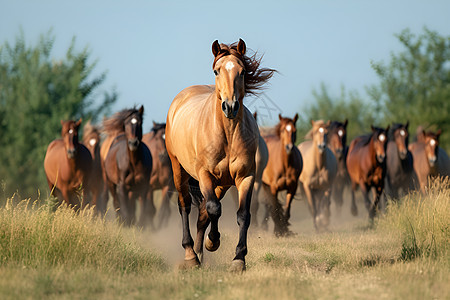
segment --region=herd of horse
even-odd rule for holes
[[[439,144],[440,131],[433,133],[418,129],[416,142],[409,145],[408,123],[385,128],[371,127],[371,133],[356,138],[347,146],[347,122],[313,120],[305,141],[295,147],[297,114],[291,118],[279,114],[279,123],[273,128],[258,128],[255,116],[243,104],[244,96],[256,94],[277,70],[260,67],[261,59],[256,54],[248,56],[245,41],[240,41],[230,45],[213,42],[212,47],[215,85],[201,85],[188,87],[177,95],[170,106],[165,124],[154,123],[150,133],[142,134],[144,107],[121,110],[103,121],[100,127],[87,122],[84,126],[82,143],[77,139],[81,121],[62,121],[61,138],[50,142],[43,164],[51,194],[76,209],[94,205],[98,214],[105,215],[110,194],[118,217],[123,223],[158,228],[167,225],[170,213],[170,191],[178,191],[178,206],[182,222],[182,245],[185,250],[184,267],[191,267],[201,265],[204,243],[207,250],[216,251],[220,245],[219,219],[222,213],[221,200],[232,185],[237,188],[237,221],[239,228],[239,239],[230,270],[239,272],[245,270],[245,257],[247,253],[247,234],[252,213],[254,225],[267,229],[269,217],[273,220],[275,236],[285,236],[293,233],[289,230],[292,200],[296,194],[303,195],[307,202],[317,231],[327,230],[330,220],[330,202],[334,199],[338,214],[342,209],[344,187],[351,187],[351,213],[355,216],[358,212],[355,200],[355,191],[360,188],[371,220],[375,217],[380,201],[385,204],[387,199],[398,199],[400,195],[418,187],[425,194],[429,176],[450,176],[450,160]],[[198,208],[197,233],[195,242],[191,235],[189,217],[192,206]],[[162,199],[157,218],[153,195],[154,190],[162,190]],[[278,194],[286,190],[286,203],[279,203]],[[262,206],[264,213],[262,220],[256,219],[258,208]],[[136,220],[136,201],[140,202],[140,217]],[[209,225],[210,230],[205,239],[205,232]]]

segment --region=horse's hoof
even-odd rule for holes
[[[217,250],[219,248],[220,244],[220,239],[218,239],[216,243],[213,243],[209,238],[209,236],[206,236],[205,247],[208,251],[213,252]]]
[[[184,270],[193,269],[200,267],[200,262],[198,258],[196,257],[188,260],[184,260],[181,264],[180,262],[179,268],[180,270]]]
[[[238,259],[234,260],[233,260],[230,268],[230,272],[235,273],[241,273],[246,270],[245,261]]]
[[[351,209],[351,213],[353,216],[357,216],[358,214],[358,210],[356,206],[352,206]]]

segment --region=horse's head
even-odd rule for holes
[[[165,132],[166,124],[164,123],[157,123],[153,121],[153,127],[151,130],[153,133],[153,139],[154,139],[161,143],[165,148]]]
[[[388,138],[389,125],[386,129],[371,126],[373,134],[373,145],[375,150],[376,158],[379,163],[383,163],[385,161],[386,155],[386,150]]]
[[[68,120],[70,121],[65,121],[61,120],[62,129],[61,134],[64,144],[68,158],[71,159],[75,157],[77,149],[78,143],[79,145],[78,136],[78,131],[82,121],[82,119],[77,120],[79,121]]]
[[[330,126],[328,130],[329,132],[327,138],[327,142],[330,149],[332,149],[338,159],[342,157],[344,150],[346,146],[347,131],[346,128],[348,124],[348,120],[346,119],[343,123],[336,121],[331,122]]]
[[[98,126],[92,125],[89,120],[84,126],[83,131],[83,143],[88,149],[93,157],[94,157],[97,150],[99,149],[100,145],[101,136],[100,135],[100,130]]]
[[[438,156],[437,155],[438,148],[439,144],[439,138],[442,132],[440,129],[435,133],[431,132],[424,132],[424,136],[425,150],[430,166],[432,167],[436,164]]]
[[[215,81],[217,97],[221,102],[221,108],[225,116],[230,119],[234,119],[242,106],[242,102],[245,95],[245,86],[244,75],[245,77],[244,57],[246,50],[246,44],[241,38],[236,47],[222,48],[216,39],[212,45],[212,51],[215,58],[213,66],[213,70],[215,75]]]
[[[319,153],[323,153],[324,152],[326,148],[327,140],[328,128],[330,124],[330,120],[326,123],[322,121],[323,120],[317,121],[311,120],[312,128],[311,133],[313,141],[314,144],[318,146]]]
[[[279,115],[279,119],[280,121],[276,128],[277,134],[279,136],[282,143],[285,149],[287,154],[290,154],[295,144],[296,138],[296,122],[298,119],[298,114],[295,115],[293,119],[287,118],[283,118],[280,113]]]
[[[409,120],[405,125],[401,124],[394,124],[392,129],[393,133],[392,134],[392,138],[395,143],[397,147],[399,156],[402,160],[406,158],[408,149],[409,137],[408,127],[409,125]]]
[[[142,106],[137,110],[133,111],[129,116],[124,119],[124,129],[125,133],[128,143],[128,147],[130,151],[134,151],[138,148],[140,143],[142,139],[142,127],[144,107]]]

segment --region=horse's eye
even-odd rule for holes
[[[217,75],[219,74],[217,70],[212,71],[214,72],[215,76],[219,76]]]

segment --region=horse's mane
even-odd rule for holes
[[[91,136],[91,135],[96,134],[100,135],[101,130],[99,125],[93,125],[89,119],[84,126],[83,129],[83,140],[89,139],[87,138]]]
[[[329,126],[328,130],[329,132],[333,132],[337,130],[338,130],[339,127],[343,127],[344,125],[344,123],[337,121],[332,121]]]
[[[232,55],[236,57],[241,60],[244,65],[245,74],[244,79],[245,89],[246,95],[256,95],[263,87],[266,82],[272,77],[276,70],[268,68],[259,68],[262,60],[262,56],[259,57],[255,51],[252,56],[242,55],[237,51],[237,47],[238,43],[236,42],[229,45],[225,44],[220,45],[221,49],[219,53],[215,58],[213,64],[213,68],[218,60],[223,57],[228,55]]]
[[[388,141],[393,141],[395,139],[394,136],[395,131],[403,127],[404,127],[404,125],[400,123],[393,123],[391,128],[390,129],[388,133]]]
[[[138,110],[134,107],[130,109],[124,109],[116,113],[110,117],[103,120],[103,132],[107,134],[108,135],[112,133],[124,132],[124,121],[130,116],[136,113],[138,113]]]
[[[305,136],[304,138],[309,140],[313,139],[313,128],[311,128]],[[323,126],[321,125],[327,124],[322,120],[313,121],[319,126]]]
[[[359,136],[358,139],[359,139],[358,143],[363,145],[364,146],[368,145],[369,144],[372,137],[377,136],[378,136],[380,132],[384,131],[384,129],[382,128],[377,127],[373,127],[375,130],[372,132],[368,134]]]
[[[166,123],[157,123],[153,122],[153,126],[150,131],[154,133],[155,133],[162,129],[165,129],[166,125]]]

